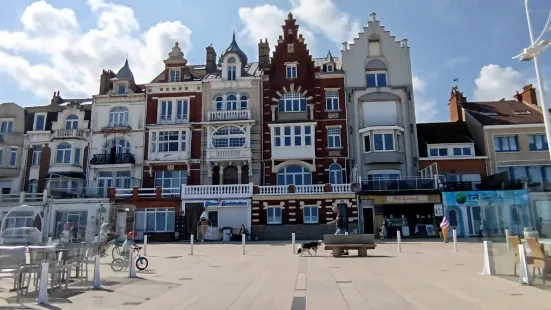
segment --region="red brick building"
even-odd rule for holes
[[[288,239],[292,231],[297,231],[297,238],[319,238],[322,232],[334,232],[335,226],[322,225],[335,218],[331,208],[338,205],[345,213],[349,222],[355,222],[357,218],[354,195],[350,190],[348,175],[348,159],[346,105],[344,94],[344,73],[341,68],[340,60],[329,53],[326,57],[316,59],[312,57],[305,41],[293,16],[289,14],[269,63],[264,65],[262,119],[263,186],[255,187],[253,196],[252,231],[259,239]],[[262,41],[259,45],[260,59],[270,54]]]

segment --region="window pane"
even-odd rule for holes
[[[165,231],[166,229],[166,212],[162,211],[164,212],[156,212],[156,231]]]
[[[393,140],[393,135],[391,134],[386,134],[384,135],[385,143],[385,150],[392,150],[394,149]]]
[[[377,85],[376,82],[376,75],[374,74],[366,74],[367,87],[375,87]]]
[[[463,155],[469,156],[472,155],[471,150],[470,148],[463,148],[462,153],[463,151]]]
[[[374,137],[374,149],[377,150],[383,150],[383,135],[381,134],[375,134]]]
[[[364,151],[366,152],[370,152],[370,136],[368,135],[366,136],[364,136]]]
[[[146,230],[149,231],[155,231],[155,212],[147,212],[146,219]]]
[[[377,74],[377,84],[379,87],[386,86],[387,86],[386,79],[386,74],[384,73],[379,73],[381,74]]]

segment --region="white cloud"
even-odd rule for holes
[[[436,99],[432,98],[427,98],[426,91],[426,86],[425,81],[418,76],[414,75],[412,79],[413,83],[415,106],[416,121],[419,123],[442,121],[442,115],[439,115],[439,111],[437,109],[437,103]]]
[[[88,4],[97,19],[96,27],[85,31],[81,31],[76,14],[73,10],[65,8],[56,8],[45,1],[36,1],[26,8],[20,18],[22,30],[18,32],[0,31],[0,72],[6,73],[19,83],[21,88],[42,97],[50,97],[53,91],[60,90],[62,94],[68,95],[89,96],[97,93],[99,76],[102,68],[117,70],[121,67],[127,54],[131,66],[138,83],[148,82],[158,74],[164,66],[163,61],[176,40],[185,53],[191,49],[190,38],[191,30],[178,21],[170,22],[161,22],[141,33],[139,23],[132,8],[99,0],[88,0]],[[29,61],[24,57],[28,53],[43,59],[35,63]]]
[[[504,67],[494,64],[490,64],[481,68],[479,75],[475,80],[475,87],[473,95],[475,101],[486,101],[499,100],[503,98],[512,98],[515,93],[528,83],[528,79],[524,75],[510,67]]]

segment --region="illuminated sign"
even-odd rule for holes
[[[212,200],[208,201],[205,201],[204,204],[205,208],[211,206],[222,206],[220,207],[227,206],[246,206],[250,203],[248,201],[232,200]]]

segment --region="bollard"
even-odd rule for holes
[[[398,252],[401,252],[401,232],[399,231],[397,231],[397,238]]]
[[[129,258],[129,278],[136,278],[135,262],[134,258],[134,254],[132,249],[130,249]]]
[[[518,245],[519,257],[520,264],[521,270],[519,277],[519,284],[522,285],[527,284],[525,285],[530,285],[531,281],[526,258],[526,254],[525,249],[523,244],[522,243]]]
[[[95,258],[94,274],[93,281],[93,289],[101,289],[100,269],[100,255],[96,255]]]
[[[190,255],[193,255],[194,238],[194,237],[193,233],[191,236],[190,243]]]
[[[345,231],[345,235],[348,235],[348,231]]]
[[[48,237],[48,245],[51,245],[53,242],[52,237]]]
[[[505,234],[507,249],[508,251],[512,250],[510,249],[509,236],[509,230],[507,229],[505,229]]]
[[[292,240],[293,254],[296,254],[296,248],[295,241],[296,243],[295,236],[295,232],[293,232],[292,235]]]
[[[492,242],[490,241],[484,241],[483,244],[484,253],[483,268],[482,272],[479,274],[488,275],[494,275],[495,273],[495,269],[493,257]]]
[[[144,255],[142,256],[147,256],[147,245],[148,235],[144,235],[144,239],[143,250]]]
[[[247,254],[246,253],[245,246],[245,241],[246,235],[244,234],[242,234],[242,247],[243,255]]]
[[[456,229],[453,229],[452,233],[453,243],[453,248],[454,252],[457,252],[457,236]]]
[[[37,304],[42,305],[47,305],[49,304],[48,299],[48,282],[49,276],[48,267],[48,263],[41,263],[41,269],[39,285],[39,289],[38,293]]]

